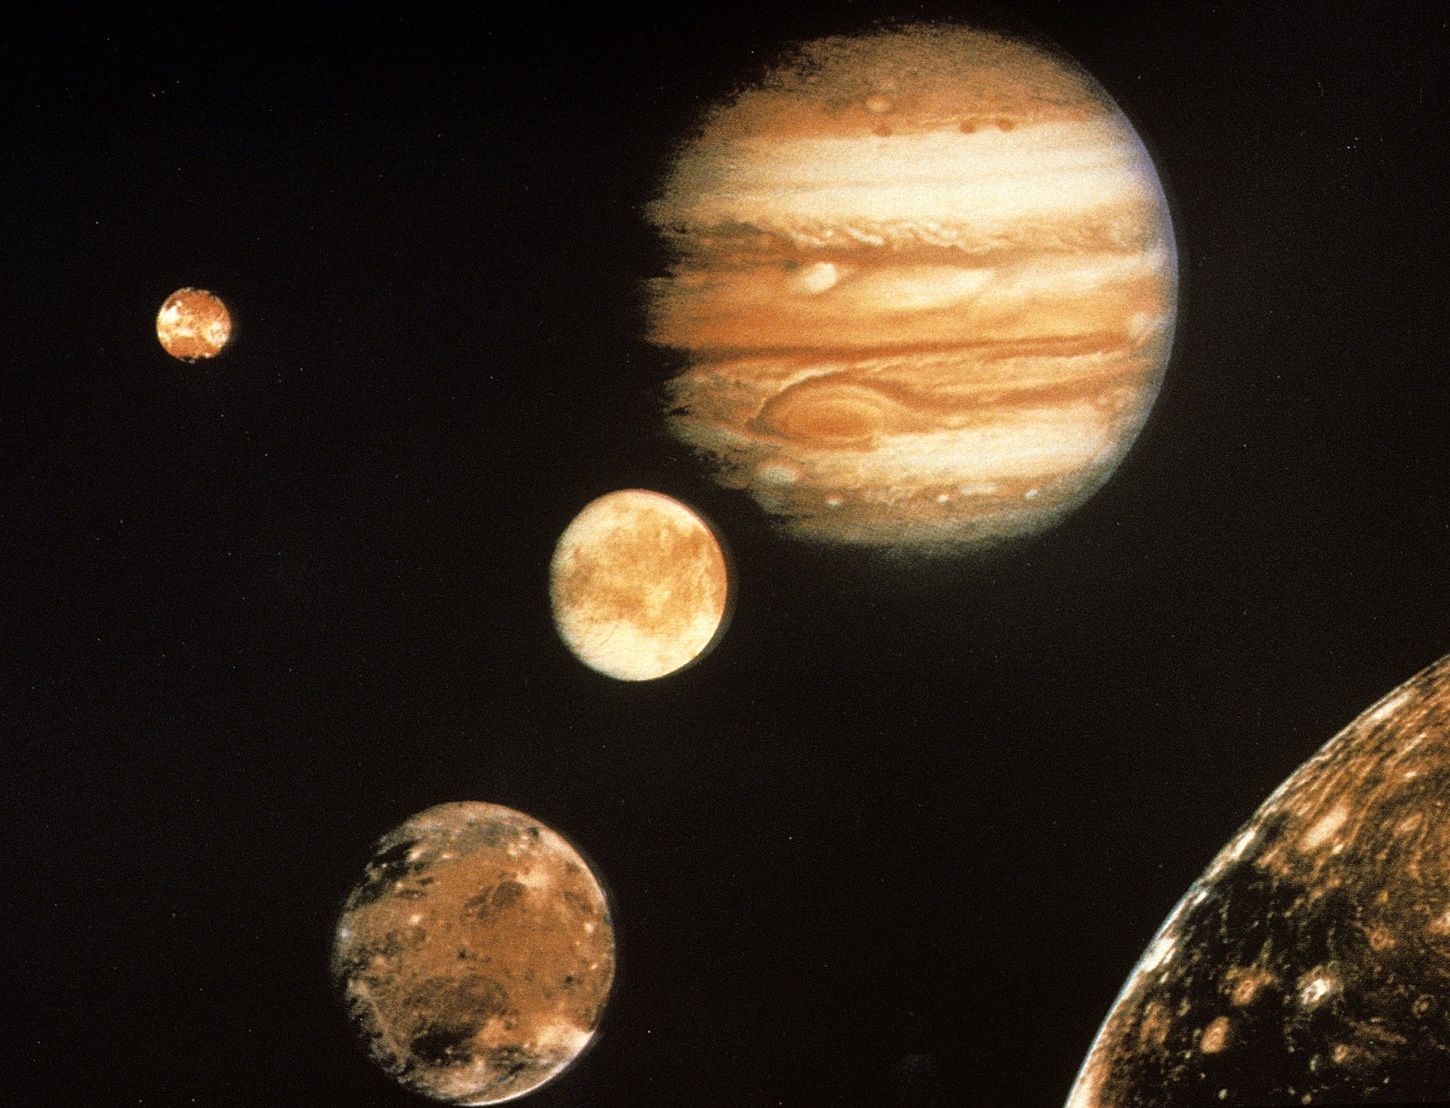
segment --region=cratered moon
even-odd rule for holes
[[[1232,838],[1169,916],[1135,967],[1095,1040],[1071,1094],[1068,1108],[1184,1108],[1188,1106],[1416,1103],[1445,1103],[1450,1095],[1450,659],[1448,655],[1401,685],[1356,719],[1294,773]]]
[[[642,681],[663,677],[697,660],[714,645],[724,628],[729,598],[729,573],[723,550],[713,531],[698,514],[670,496],[632,488],[608,494],[589,503],[568,526],[558,542],[550,566],[550,593],[555,623],[561,638],[575,656],[591,668],[620,680]]]
[[[555,1077],[584,1050],[595,1033],[612,984],[615,963],[614,928],[602,886],[582,857],[561,836],[525,814],[495,804],[464,802],[439,805],[415,815],[379,840],[363,875],[347,899],[336,927],[331,963],[333,979],[371,1056],[385,1071],[412,1090],[449,1104],[490,1105],[522,1095]]]

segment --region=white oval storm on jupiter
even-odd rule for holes
[[[1131,125],[1096,82],[1068,61],[1000,35],[962,28],[914,28],[810,43],[710,115],[680,151],[649,215],[671,251],[671,270],[651,285],[652,339],[685,355],[685,369],[670,383],[671,430],[706,459],[723,485],[746,490],[793,535],[818,541],[902,548],[971,549],[1038,532],[1058,522],[1105,483],[1132,444],[1158,392],[1172,340],[1178,276],[1169,214],[1154,168]]]

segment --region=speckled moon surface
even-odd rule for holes
[[[614,932],[604,892],[586,863],[562,837],[524,814],[491,803],[463,802],[436,806],[414,816],[378,841],[362,878],[346,900],[335,934],[331,966],[334,981],[370,1054],[383,1069],[412,1090],[447,1103],[481,1105],[513,1099],[552,1079],[577,1057],[592,1039],[610,991],[614,972]]]
[[[723,551],[713,531],[693,510],[671,498],[648,490],[632,489],[609,493],[589,503],[566,528],[556,547],[550,566],[550,597],[556,628],[569,650],[589,667],[620,680],[643,681],[665,676],[697,660],[716,643],[728,611],[729,573]]]
[[[1351,723],[1285,782],[1230,841],[1171,914],[1134,970],[1100,1031],[1070,1095],[1069,1108],[1170,1108],[1200,1105],[1268,1105],[1450,1101],[1450,662],[1448,655],[1409,680]]]
[[[1015,40],[964,28],[920,27],[812,42],[711,114],[681,150],[648,214],[673,254],[668,275],[651,282],[652,339],[684,355],[685,367],[670,385],[672,433],[696,449],[724,485],[746,490],[793,535],[831,543],[956,549],[989,545],[1049,528],[1088,498],[1114,472],[1148,415],[1168,359],[1175,317],[1177,262],[1167,207],[1153,166],[1131,125],[1100,87],[1072,63]]]
[[[173,292],[158,311],[156,329],[158,340],[167,353],[180,360],[191,362],[216,356],[226,347],[231,338],[232,322],[229,311],[221,299],[207,290],[188,287]]]

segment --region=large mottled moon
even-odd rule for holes
[[[729,574],[722,548],[711,528],[686,505],[656,492],[635,489],[612,492],[589,503],[570,524],[559,540],[550,566],[550,593],[555,624],[564,643],[585,665],[619,680],[642,681],[662,677],[695,661],[713,645],[723,630],[729,595]]]
[[[334,980],[370,1056],[388,1073],[414,1091],[450,1104],[485,1105],[519,1097],[553,1078],[580,1054],[593,1037],[611,988],[615,961],[612,919],[600,883],[580,855],[558,834],[522,813],[490,803],[462,802],[439,805],[417,814],[378,841],[362,878],[348,897],[336,928],[331,965]]]
[[[231,339],[232,323],[230,313],[221,299],[207,290],[185,287],[175,291],[165,300],[157,315],[156,330],[158,340],[167,353],[180,360],[190,362],[214,357],[224,349]]]
[[[1149,414],[1169,357],[1176,307],[1177,262],[1169,214],[1155,169],[1132,126],[1102,88],[1071,61],[1019,41],[969,28],[923,27],[811,42],[710,114],[679,152],[648,214],[672,253],[668,274],[651,282],[652,339],[683,357],[684,368],[669,386],[672,433],[698,451],[723,485],[744,490],[794,536],[838,544],[955,550],[988,546],[1047,529],[1083,503],[1115,471]]]
[[[1096,1038],[1071,1094],[1068,1108],[1122,1108],[1450,1101],[1450,655],[1397,688],[1351,723],[1291,776],[1240,829],[1178,904],[1138,962]]]

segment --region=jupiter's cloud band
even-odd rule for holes
[[[1134,131],[1099,86],[1069,63],[1012,40],[966,29],[913,29],[814,43],[712,114],[681,152],[649,214],[672,250],[672,270],[651,287],[653,339],[686,355],[686,367],[671,385],[673,431],[710,461],[724,485],[746,489],[793,534],[823,541],[891,546],[981,546],[1048,528],[1092,494],[1111,474],[1144,422],[1162,377],[1175,320],[1176,262],[1168,214],[1155,173]]]

